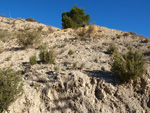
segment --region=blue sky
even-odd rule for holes
[[[91,18],[91,23],[95,22],[96,25],[103,26],[110,28],[115,29],[134,32],[140,35],[143,35],[147,37],[150,37],[150,0],[1,0],[1,4],[0,13],[6,15],[6,17],[10,17],[15,18],[19,17],[24,18],[32,17],[37,20],[37,21],[42,23],[60,28],[62,27],[61,14],[65,11],[70,11],[71,8],[76,4],[79,6],[77,7],[84,8],[86,13],[86,14],[90,14]]]

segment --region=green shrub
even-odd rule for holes
[[[36,22],[36,20],[31,17],[27,18],[24,20],[31,22]]]
[[[66,42],[69,42],[69,39],[68,38],[64,38],[65,43]]]
[[[36,31],[26,31],[22,33],[19,33],[17,36],[17,40],[19,44],[20,45],[24,48],[33,47],[35,46],[41,42],[41,33]]]
[[[15,72],[14,70],[8,68],[6,69],[0,69],[0,113],[1,113],[6,110],[8,110],[9,105],[17,99],[17,97],[21,95],[23,91],[21,82],[21,79],[19,75],[19,72]]]
[[[97,35],[96,31],[97,33],[96,28],[96,27],[93,23],[93,25],[91,25],[84,27],[80,29],[81,28],[77,29],[76,34],[77,32],[77,36],[74,38],[81,40],[86,40],[88,38],[95,38]]]
[[[109,54],[112,54],[118,51],[118,50],[114,43],[110,43],[112,44],[109,44],[108,50],[107,50]]]
[[[146,60],[141,52],[137,51],[133,52],[132,48],[129,48],[129,51],[125,54],[121,55],[120,56],[118,52],[115,52],[113,55],[113,62],[111,66],[112,66],[111,70],[117,74],[122,81],[123,82],[127,82],[131,79],[136,80],[136,79],[144,74],[146,67],[145,68],[146,62]]]
[[[6,61],[10,61],[12,57],[11,55],[9,56],[4,60]]]
[[[68,53],[68,55],[73,55],[74,53],[74,51],[73,50],[69,50]]]
[[[32,65],[37,64],[37,60],[36,55],[34,55],[30,57],[29,60],[30,64]]]
[[[0,30],[0,40],[5,43],[5,42],[9,41],[12,36],[13,38],[13,33],[6,30]]]
[[[85,15],[84,9],[78,8],[76,4],[71,10],[70,12],[63,12],[62,15],[62,27],[63,29],[70,28],[75,28],[87,25],[90,23],[90,15],[89,14]]]
[[[74,38],[81,40],[85,40],[87,36],[87,30],[84,28],[79,31],[77,31],[77,36]]]
[[[44,46],[43,44],[40,48],[40,52],[39,57],[41,61],[42,62],[47,64],[51,64],[55,63],[55,59],[56,55],[54,50],[53,49],[49,50],[47,48],[46,43]]]
[[[105,71],[105,67],[102,66],[101,69],[103,71]]]
[[[54,67],[54,71],[58,72],[59,68],[60,67],[56,66]]]
[[[73,69],[77,69],[77,62],[74,62],[72,66]]]
[[[87,33],[89,38],[91,37],[93,33],[95,33],[96,26],[93,24],[91,25],[89,25],[89,26],[86,33]]]

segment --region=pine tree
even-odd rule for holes
[[[70,28],[75,28],[87,25],[90,23],[90,15],[89,14],[85,15],[84,9],[78,8],[76,4],[71,10],[70,12],[63,12],[62,15],[62,27],[63,29]]]

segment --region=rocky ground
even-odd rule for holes
[[[94,26],[94,30],[90,32],[90,36],[86,38],[87,36],[81,38],[78,35],[82,28],[76,29],[69,29],[61,30],[57,28],[49,26],[44,25],[36,22],[28,22],[23,19],[11,19],[0,17],[0,30],[5,31],[5,35],[1,36],[0,47],[5,50],[0,54],[0,67],[7,67],[11,66],[13,69],[22,71],[22,76],[24,92],[22,96],[20,97],[9,107],[10,113],[150,113],[150,60],[147,61],[147,70],[146,74],[135,82],[133,82],[126,84],[120,84],[120,81],[115,74],[110,71],[111,55],[107,51],[110,43],[114,43],[122,54],[127,51],[127,47],[131,46],[135,49],[140,50],[144,53],[147,58],[150,59],[150,43],[149,39],[131,32],[125,32],[117,30],[110,29],[103,27],[98,26]],[[15,33],[19,31],[19,32],[30,29],[35,30],[41,29],[43,42],[44,43],[46,42],[49,48],[53,48],[57,54],[56,60],[55,64],[51,64],[51,65],[39,63],[34,65],[29,65],[29,57],[36,54],[37,58],[39,53],[39,48],[31,48],[24,50],[18,45]],[[70,50],[74,51],[74,55],[69,55],[68,52]],[[84,28],[88,30],[88,27]]]

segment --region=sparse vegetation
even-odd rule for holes
[[[74,38],[81,40],[85,40],[86,38],[86,31],[84,27],[83,29],[82,29],[79,31],[77,31],[77,36]]]
[[[24,31],[26,32],[19,33],[17,36],[17,40],[19,44],[20,45],[24,48],[33,47],[41,42],[41,33],[36,31]]]
[[[146,60],[141,52],[137,51],[134,52],[131,47],[130,49],[129,47],[129,51],[125,54],[121,55],[120,56],[117,50],[113,55],[113,59],[112,68],[111,70],[117,74],[122,81],[123,82],[127,82],[132,79],[135,80],[139,77],[143,75],[145,71]]]
[[[110,43],[107,51],[108,51],[109,54],[112,54],[116,52],[117,50],[118,52],[118,50],[114,43]]]
[[[22,94],[23,91],[22,86],[20,82],[21,82],[21,78],[19,76],[19,72],[15,72],[14,70],[7,68],[3,69],[0,69],[0,113],[4,112],[2,111],[7,111],[8,108],[10,104],[16,100],[18,96]]]
[[[56,65],[54,68],[54,72],[55,70],[57,72],[59,69],[58,65],[57,67]]]
[[[36,22],[36,20],[31,17],[27,18],[24,20],[31,22]]]
[[[39,55],[41,62],[48,64],[52,64],[55,63],[55,59],[56,55],[55,51],[53,49],[49,50],[48,49],[46,45],[47,44],[43,44],[40,48],[40,54]]]
[[[65,38],[64,39],[65,42],[69,42],[69,39]]]
[[[78,8],[76,4],[71,10],[70,12],[63,12],[62,15],[62,27],[63,29],[70,28],[75,28],[87,25],[90,23],[90,15],[89,14],[85,15],[84,9]]]
[[[51,26],[47,26],[49,31],[49,33],[53,33],[55,31],[53,27]]]
[[[92,25],[89,25],[87,31],[88,36],[89,38],[93,36],[92,35],[95,31],[96,27],[93,23]]]
[[[137,36],[137,34],[133,32],[128,32],[132,35]]]
[[[32,65],[37,64],[37,59],[36,55],[34,55],[30,57],[29,60],[30,64]]]
[[[11,55],[9,56],[4,60],[6,61],[10,61],[12,57]]]
[[[95,38],[97,36],[96,33],[96,26],[94,25],[89,25],[86,29],[86,27],[80,29],[82,30],[77,31],[77,35],[79,35],[75,38],[79,39],[84,40],[87,38],[91,38],[91,37]]]
[[[74,62],[72,65],[72,67],[73,69],[77,69],[77,62]]]
[[[9,32],[6,30],[0,30],[0,40],[3,42],[7,42],[10,38],[11,37],[13,36],[13,33]]]
[[[69,50],[68,53],[68,55],[73,55],[74,53],[74,51],[73,50]]]

